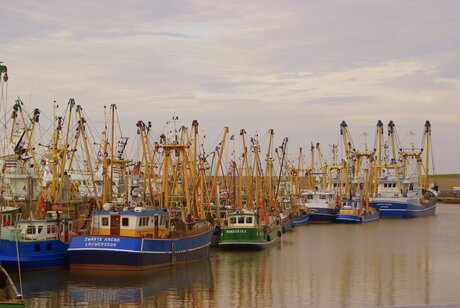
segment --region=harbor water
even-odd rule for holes
[[[150,271],[129,273],[114,272],[54,270],[27,272],[22,273],[22,289],[27,307],[253,307],[359,307],[450,304],[460,304],[460,205],[439,204],[435,216],[412,219],[401,219],[385,220],[357,225],[324,224],[295,227],[294,232],[283,234],[280,244],[263,251],[220,251],[213,248],[207,261]],[[20,290],[18,273],[13,273],[12,277]]]

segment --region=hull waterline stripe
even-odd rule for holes
[[[137,253],[150,254],[172,254],[172,251],[155,251],[135,250],[114,249],[109,249],[89,248],[72,248],[67,250],[72,251],[100,251],[104,252],[108,251],[117,252]],[[210,246],[210,242],[206,244],[195,248],[190,249],[180,250],[176,250],[175,253],[179,253],[190,252],[202,249],[207,247]]]

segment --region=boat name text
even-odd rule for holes
[[[227,230],[227,233],[233,234],[240,233],[247,233],[246,230],[237,229],[235,230]]]
[[[85,238],[85,247],[117,247],[117,245],[120,241],[120,239],[118,238],[109,238],[94,236],[96,237],[89,237]]]

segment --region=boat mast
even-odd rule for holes
[[[18,98],[13,109],[13,115],[12,113],[13,122],[18,110],[23,124],[24,135],[25,134],[27,138],[27,145],[26,150],[32,157],[36,177],[39,183],[40,187],[42,187],[42,180],[40,174],[39,165],[36,158],[35,152],[32,141],[33,133],[35,126],[39,119],[40,112],[38,109],[34,110],[34,116],[31,122],[31,128],[28,130],[27,126],[22,108],[23,103],[20,98]],[[12,137],[12,133],[11,132],[10,141]],[[11,131],[13,132],[14,124]]]
[[[325,190],[327,185],[326,181],[327,179],[327,164],[325,164],[322,158],[322,156],[320,148],[320,143],[316,143],[316,148],[319,162],[319,166],[321,171],[321,186],[322,190]]]
[[[280,163],[280,168],[275,195],[275,200],[277,199],[279,191],[280,184],[283,172],[283,168],[285,161],[286,151],[288,139],[286,136],[283,140],[281,147],[282,151],[282,155]]]
[[[115,146],[114,140],[115,136],[115,129],[114,131],[115,123],[115,110],[117,109],[116,104],[111,104],[110,108],[111,112],[111,137],[110,148],[111,152],[110,159],[110,176],[109,180],[110,186],[109,195],[109,199],[112,200],[113,190],[112,188],[113,184],[114,162],[115,160],[114,150]]]
[[[265,179],[265,186],[266,194],[270,203],[274,202],[273,197],[272,177],[273,175],[273,164],[272,151],[273,137],[274,133],[273,129],[269,129],[269,142],[266,157]]]
[[[197,196],[195,186],[198,180],[197,172],[198,168],[196,162],[197,148],[196,150],[197,129],[198,123],[195,119],[192,123],[193,145],[193,149],[189,146],[186,147],[186,153],[183,154],[187,156],[187,161],[189,165],[190,179],[192,193],[190,201],[193,212],[197,214],[199,213],[202,218],[204,215],[204,207],[198,207]],[[183,135],[185,135],[186,142],[187,146],[191,144],[191,142],[187,127],[183,127]],[[194,125],[196,121],[196,128]]]
[[[350,190],[350,184],[349,179],[350,175],[349,168],[350,161],[352,160],[351,153],[351,141],[348,140],[349,134],[346,122],[344,121],[343,120],[340,126],[340,133],[342,137],[345,153],[345,172],[344,176],[345,180],[345,190],[346,194],[349,194]]]
[[[382,152],[383,130],[383,122],[379,120],[378,120],[377,124],[376,135],[376,144],[377,142],[376,149],[373,151],[377,150],[377,159],[373,164],[373,169],[371,184],[371,192],[373,197],[376,197],[377,193],[378,183],[378,178],[381,177],[382,167]]]
[[[308,175],[308,179],[309,187],[311,190],[314,190],[315,186],[313,174],[314,174],[315,166],[315,157],[314,152],[315,146],[314,148],[313,142],[311,142],[310,153],[310,170],[307,171]]]
[[[218,173],[222,158],[225,145],[225,143],[229,128],[228,127],[224,127],[224,131],[222,139],[220,143],[218,158],[215,169],[214,174],[214,175],[211,186],[211,198],[215,197],[216,198],[217,198],[217,194],[216,189]],[[219,223],[220,221],[220,208],[216,201],[216,212]]]
[[[86,120],[84,118],[81,113],[82,109],[80,105],[76,105],[76,112],[79,118],[78,124],[79,126],[79,131],[82,137],[82,141],[86,158],[87,171],[89,173],[92,186],[96,204],[96,208],[100,210],[100,203],[97,191],[97,187],[95,182],[93,170],[91,160],[91,156],[89,152],[89,149],[85,127]]]
[[[253,177],[255,184],[254,195],[255,201],[256,199],[256,204],[258,204],[259,214],[259,221],[261,225],[264,225],[266,221],[265,214],[265,202],[263,198],[262,197],[260,183],[260,176],[259,171],[260,173],[259,164],[260,164],[259,157],[259,153],[260,149],[257,137],[257,134],[256,136],[253,140],[254,160],[253,171]]]
[[[390,121],[388,125],[388,138],[390,139],[390,143],[392,151],[392,160],[390,165],[389,163],[389,167],[393,167],[395,175],[396,185],[397,183],[398,194],[402,193],[401,192],[401,186],[399,174],[399,166],[397,162],[396,142],[395,139],[395,125],[393,121]],[[405,163],[406,161],[403,155],[403,176],[405,176]]]
[[[425,132],[424,136],[425,142],[425,180],[424,187],[422,188],[429,189],[429,164],[430,156],[431,136],[431,125],[429,121],[427,120],[425,124]]]
[[[62,203],[62,194],[65,172],[65,167],[67,155],[67,150],[69,145],[68,142],[69,138],[70,126],[72,114],[72,110],[75,104],[74,98],[70,98],[68,104],[69,110],[67,122],[67,127],[65,136],[65,140],[64,144],[62,148],[62,152],[59,155],[61,159],[59,189],[58,194],[55,199],[56,200],[60,203]]]
[[[104,205],[110,200],[109,191],[109,178],[108,171],[109,165],[111,160],[108,157],[108,138],[107,123],[103,132],[102,149],[103,158],[102,159],[103,163],[102,168],[103,183],[102,188],[102,205]],[[110,190],[112,189],[112,185],[110,183]],[[104,106],[104,109],[106,109],[106,106]]]
[[[242,160],[240,168],[241,178],[241,186],[244,186],[246,205],[249,209],[253,210],[254,198],[253,199],[254,193],[252,189],[252,178],[248,160],[248,150],[245,139],[246,131],[243,129],[240,130],[240,135],[242,139],[243,149]],[[240,205],[242,209],[242,199]],[[241,189],[241,195],[242,193],[242,187]],[[244,172],[244,177],[243,175]]]
[[[154,195],[152,183],[152,179],[153,163],[154,165],[152,150],[149,145],[148,132],[152,126],[150,121],[148,126],[142,121],[138,121],[136,125],[138,129],[138,134],[140,135],[142,148],[142,158],[145,172],[144,173],[144,188],[142,193],[143,195],[143,201],[146,202],[146,198],[147,188],[149,193],[150,199],[150,204],[153,205],[154,203]]]

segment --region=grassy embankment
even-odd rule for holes
[[[449,191],[452,186],[460,186],[460,174],[440,174],[438,175],[431,175],[430,178],[430,183],[432,183],[436,182],[436,183],[439,187],[440,191],[445,192],[445,191]]]

